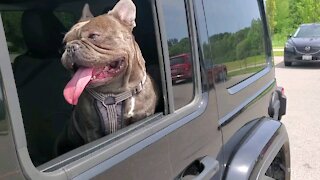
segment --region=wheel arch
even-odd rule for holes
[[[250,126],[252,126],[245,137],[241,140],[241,144],[234,147],[233,152],[227,159],[225,165],[225,169],[223,175],[223,179],[230,180],[236,179],[241,180],[256,179],[262,177],[279,151],[283,148],[284,152],[286,152],[285,161],[290,169],[290,159],[289,142],[287,133],[285,128],[281,122],[266,117],[259,120],[255,123]],[[290,173],[289,168],[287,173]]]

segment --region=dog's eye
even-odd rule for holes
[[[101,35],[94,33],[90,33],[92,34],[89,34],[88,38],[94,40],[95,40]]]

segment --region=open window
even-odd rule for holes
[[[133,32],[136,40],[139,45],[146,62],[146,69],[156,83],[159,91],[159,100],[155,114],[116,132],[65,154],[57,157],[55,149],[57,139],[71,116],[72,106],[67,104],[63,96],[63,89],[70,79],[70,74],[62,66],[60,60],[63,49],[62,39],[70,27],[79,19],[84,3],[79,1],[56,1],[41,4],[30,1],[21,2],[17,0],[9,3],[0,3],[0,9],[2,21],[8,48],[20,107],[25,134],[22,134],[21,138],[26,138],[28,152],[33,164],[42,171],[53,171],[67,164],[102,148],[113,147],[124,139],[132,138],[131,145],[171,124],[180,118],[195,111],[200,95],[201,90],[199,72],[199,63],[197,59],[195,29],[190,20],[186,8],[189,2],[184,0],[174,1],[166,0],[161,2],[155,1],[134,1],[137,8],[136,27]],[[91,10],[95,16],[105,13],[115,5],[116,1],[105,1],[95,0],[89,2]],[[154,128],[143,132],[142,128]]]

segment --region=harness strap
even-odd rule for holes
[[[97,102],[98,108],[101,114],[103,119],[102,120],[104,127],[105,134],[109,134],[115,132],[119,129],[122,128],[122,122],[123,120],[122,111],[124,103],[121,103],[124,101],[128,99],[141,92],[143,88],[143,86],[146,81],[146,74],[145,74],[142,81],[135,87],[131,90],[126,91],[119,94],[104,94],[97,92],[92,89],[88,88],[86,88],[86,90],[93,98],[97,100]]]

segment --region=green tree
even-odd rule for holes
[[[186,38],[182,38],[178,43],[176,39],[172,40],[171,38],[168,42],[169,50],[169,55],[172,56],[179,55],[177,54],[187,53],[191,52],[190,45],[190,43],[189,38],[185,37]]]
[[[291,15],[289,15],[289,1],[287,0],[277,0],[276,3],[276,11],[275,20],[277,23],[274,30],[274,34],[282,34],[287,35],[291,33],[295,27],[290,26],[293,24],[292,21]]]
[[[298,13],[301,17],[299,18],[303,21],[299,23],[310,23],[319,21],[320,10],[319,9],[320,7],[319,0],[299,0],[301,1],[297,1],[295,5],[296,5]]]
[[[266,6],[267,14],[267,18],[269,23],[270,29],[271,32],[269,33],[273,34],[275,29],[275,27],[277,23],[275,18],[276,16],[277,11],[276,7],[276,3],[275,0],[266,0]]]

